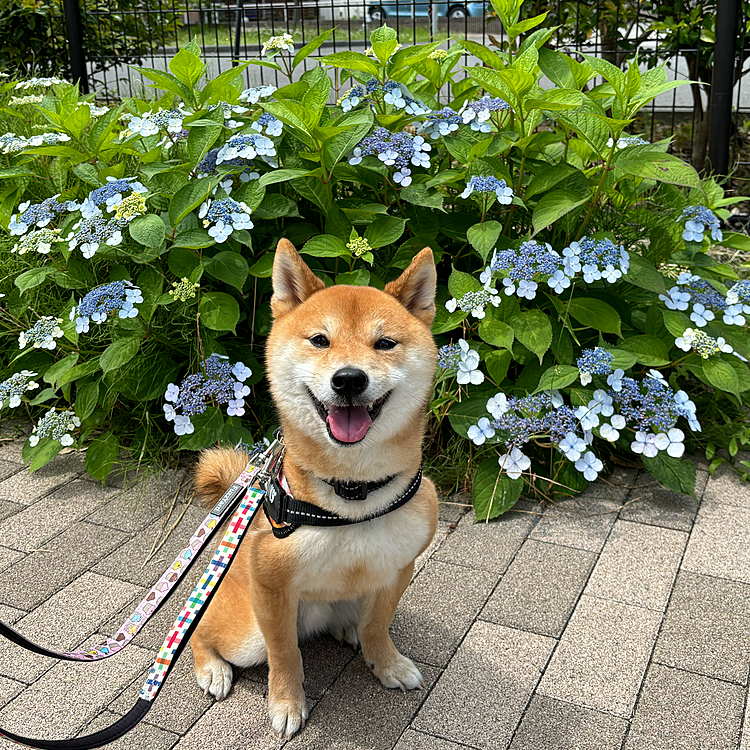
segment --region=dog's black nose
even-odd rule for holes
[[[332,387],[337,394],[344,397],[349,398],[362,394],[366,389],[368,385],[368,378],[365,372],[355,368],[345,367],[340,369],[332,376],[331,381]]]

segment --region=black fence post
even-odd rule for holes
[[[739,13],[738,0],[718,0],[717,5],[714,63],[712,78],[710,101],[709,160],[713,172],[718,175],[725,176],[729,173],[729,152],[731,132],[732,102],[735,66],[735,55]]]
[[[233,67],[238,65],[240,55],[241,35],[243,24],[243,0],[237,0],[236,23],[234,44],[233,47],[233,58],[231,63]]]
[[[78,82],[81,92],[85,94],[89,93],[88,79],[85,56],[83,46],[83,30],[81,20],[80,9],[78,0],[62,0],[68,39],[71,73],[73,82]]]

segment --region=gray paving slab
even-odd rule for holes
[[[0,547],[0,570],[3,570],[22,559],[26,555],[22,552],[4,547]]]
[[[416,662],[425,680],[426,689],[403,692],[384,688],[367,667],[362,657],[358,655],[346,668],[339,678],[311,712],[305,731],[287,744],[288,750],[391,750],[421,705],[438,676],[438,669]]]
[[[13,624],[27,614],[27,612],[6,605],[0,604],[0,620],[9,624]]]
[[[719,502],[715,499],[704,498],[686,549],[681,568],[696,573],[741,581],[746,583],[750,583],[750,514],[750,509]]]
[[[741,687],[699,675],[659,665],[652,665],[648,672],[625,745],[623,750],[734,750],[738,745],[744,698],[744,692]]]
[[[121,532],[108,529],[104,534],[101,527],[79,522],[44,544],[47,551],[38,551],[28,555],[8,568],[3,573],[3,586],[0,590],[0,603],[27,610],[31,610],[43,602],[105,555],[122,543],[127,536]]]
[[[538,689],[539,693],[547,696],[629,718],[649,660],[661,618],[661,613],[636,606],[587,596],[584,592],[566,628]]]
[[[482,611],[480,618],[511,627],[554,637],[559,636],[572,612],[596,559],[596,554],[580,550],[527,539]]]
[[[214,698],[205,696],[193,677],[193,664],[191,654],[185,653],[179,659],[163,688],[161,694],[148,714],[148,722],[152,725],[181,735],[186,733],[191,727],[214,703]],[[136,702],[140,690],[147,676],[149,667],[141,673],[109,706],[109,710],[121,715],[127,713]],[[161,633],[163,638],[167,633]]]
[[[746,685],[750,661],[750,585],[737,582],[684,572],[678,576],[654,652],[654,660],[667,665]]]
[[[462,492],[439,499],[439,517],[440,521],[450,524],[456,524],[472,507],[471,498],[471,494],[467,492]]]
[[[4,500],[0,499],[0,521],[13,515],[19,512],[24,506],[9,500]]]
[[[619,514],[619,519],[689,532],[692,528],[698,509],[698,502],[688,495],[673,492],[657,485],[634,490]]]
[[[394,642],[403,653],[416,661],[421,661],[441,667],[447,664],[464,635],[487,600],[499,576],[489,572],[441,562],[433,556],[405,593],[398,606],[391,629]]]
[[[617,517],[617,513],[622,504],[622,500],[609,498],[591,498],[583,499],[578,497],[564,500],[547,507],[530,535],[532,539],[576,548],[598,553],[601,549],[609,532]]]
[[[750,509],[750,493],[746,482],[742,482],[736,470],[725,464],[719,466],[708,481],[703,495],[705,499],[740,507]]]
[[[468,746],[447,740],[419,731],[408,729],[403,734],[393,750],[464,750]]]
[[[43,546],[47,540],[59,533],[103,503],[113,492],[93,483],[80,480],[75,480],[60,487],[47,496],[0,523],[0,544],[24,551],[32,551]]]
[[[354,648],[347,644],[339,644],[329,636],[320,636],[300,644],[304,668],[305,678],[304,686],[307,697],[312,700],[319,700],[331,686],[355,656]],[[242,676],[267,687],[268,681],[268,668],[266,663],[242,670]]]
[[[618,520],[615,525],[591,574],[586,590],[586,594],[660,610],[665,610],[687,539],[686,532]]]
[[[96,663],[57,663],[38,680],[0,710],[0,725],[5,729],[28,736],[40,736],[50,739],[66,738],[74,735],[88,721],[101,712],[118,692],[143,670],[152,657],[151,653],[132,645],[115,658]],[[88,640],[86,645],[95,643],[95,637]]]
[[[11,461],[0,459],[0,481],[5,479],[22,470],[22,465],[14,461]]]
[[[746,700],[746,705],[742,733],[739,750],[750,750],[750,700]]]
[[[411,578],[416,576],[424,567],[426,563],[440,547],[452,531],[445,522],[440,522],[434,536],[429,545],[422,554],[417,557],[414,562],[414,570]]]
[[[600,481],[588,485],[586,488],[579,496],[582,500],[587,501],[593,499],[606,499],[624,501],[633,487],[638,475],[637,469],[627,469],[623,467],[616,467],[613,473],[606,477],[602,477]]]
[[[23,683],[6,677],[0,677],[0,703],[7,703],[22,691],[27,686]]]
[[[260,685],[246,680],[241,680],[236,683],[230,696],[223,701],[213,703],[203,716],[177,744],[175,750],[257,750],[275,750],[283,746],[283,741],[279,741],[272,732],[268,718],[265,693]]]
[[[413,722],[413,728],[456,742],[479,748],[505,749],[508,744],[551,653],[555,640],[546,637],[528,633],[487,622],[476,622]]]
[[[475,568],[479,568],[499,574],[504,572],[538,518],[537,506],[522,501],[519,507],[490,522],[482,520],[477,521],[473,510],[460,520],[456,529],[443,543],[435,554],[434,559]]]
[[[16,623],[15,628],[31,640],[59,651],[71,648],[92,634],[109,614],[131,598],[136,586],[86,571],[64,588]],[[0,674],[29,683],[53,666],[54,661],[46,657],[28,652],[5,639],[0,639]]]
[[[180,739],[179,735],[156,727],[143,720],[137,727],[123,737],[107,745],[107,750],[168,750]],[[79,732],[79,736],[94,733],[109,726],[118,719],[119,715],[105,710]]]
[[[541,695],[535,695],[532,699],[510,746],[510,750],[620,750],[628,725],[626,720],[605,713],[563,702]]]
[[[0,483],[0,498],[28,505],[49,494],[52,490],[65,484],[85,471],[84,462],[84,457],[74,452],[64,454],[60,454],[54,458],[45,466],[34,473],[30,473],[25,470],[17,472]]]
[[[188,507],[182,519],[170,534],[165,544],[145,566],[144,562],[161,527],[161,520],[156,520],[110,555],[96,564],[92,569],[105,575],[109,574],[142,586],[151,586],[186,543],[206,514],[206,510],[196,504]],[[168,526],[175,522],[186,506],[178,503]]]
[[[164,516],[179,488],[178,499],[183,498],[187,481],[180,482],[183,472],[163,471],[158,473],[151,473],[137,477],[128,477],[125,488],[110,500],[104,503],[87,517],[86,521],[129,532],[136,532],[141,530],[156,518]]]

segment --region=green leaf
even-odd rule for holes
[[[398,46],[398,38],[395,30],[385,25],[375,28],[371,34],[371,43],[373,52],[381,64],[385,65]]]
[[[89,417],[95,409],[98,402],[99,394],[99,381],[78,388],[74,408],[75,414],[83,421]]]
[[[300,252],[306,254],[317,257],[349,257],[350,253],[345,244],[342,240],[331,235],[320,235],[310,239],[303,247]]]
[[[73,352],[62,359],[56,362],[52,365],[44,372],[43,377],[44,382],[56,387],[57,382],[61,379],[63,375],[71,370],[77,363],[79,356],[78,352]]]
[[[451,425],[455,432],[465,438],[468,438],[468,430],[472,425],[476,425],[479,419],[483,417],[488,417],[488,413],[486,408],[487,398],[477,397],[464,399],[460,402],[456,401],[452,403],[448,412],[448,417]],[[487,442],[492,443],[497,442],[497,438],[492,438]]]
[[[187,86],[174,76],[169,73],[155,69],[142,67],[133,66],[133,70],[135,70],[156,84],[153,88],[160,88],[165,91],[173,93],[189,102],[192,101],[192,89]]]
[[[541,363],[544,355],[551,345],[552,339],[552,328],[549,317],[540,310],[520,311],[510,319],[510,323],[519,342],[536,355]]]
[[[693,167],[676,156],[663,152],[654,143],[649,145],[631,146],[618,152],[614,160],[613,164],[616,169],[625,174],[645,179],[650,179],[671,184],[700,189],[700,178]]]
[[[493,519],[506,512],[514,506],[520,497],[524,482],[520,479],[512,480],[505,473],[501,473],[497,458],[491,458],[483,461],[478,468],[474,478],[472,496],[472,501],[477,522]]]
[[[740,385],[738,375],[734,368],[727,363],[717,358],[710,358],[703,361],[702,365],[704,374],[707,381],[713,386],[718,389],[735,395],[739,400]]]
[[[542,375],[537,386],[537,391],[542,391],[565,388],[577,380],[579,376],[579,368],[566,365],[556,365],[546,370]]]
[[[485,318],[479,324],[478,331],[481,338],[490,345],[506,349],[511,349],[513,343],[514,337],[513,329],[507,324],[500,321]]]
[[[178,279],[189,278],[195,269],[201,265],[201,261],[197,254],[186,248],[180,247],[173,247],[168,256],[168,265],[170,270]]]
[[[85,462],[85,467],[89,475],[98,480],[104,481],[111,471],[119,455],[120,447],[117,437],[110,432],[106,432],[96,438],[87,446]]]
[[[533,217],[533,223],[534,235],[553,224],[563,216],[585,203],[589,197],[588,192],[583,198],[562,190],[553,190],[542,197],[534,210]]]
[[[402,236],[405,227],[406,221],[392,216],[380,215],[365,229],[364,237],[369,243],[372,248],[379,248],[394,243]]]
[[[204,72],[205,67],[201,61],[199,56],[185,49],[180,49],[174,57],[169,61],[169,68],[176,78],[188,87],[192,89],[201,78]]]
[[[324,64],[336,67],[365,72],[376,79],[380,73],[378,66],[364,54],[351,51],[344,51],[325,56],[321,56],[320,61]]]
[[[646,366],[653,367],[658,367],[666,365],[671,361],[669,357],[669,348],[664,341],[654,336],[646,335],[630,337],[619,344],[619,349],[632,353],[636,361]]]
[[[273,184],[285,182],[307,174],[309,170],[301,169],[279,169],[267,172],[260,177],[259,185],[263,187]]]
[[[88,184],[96,188],[100,187],[101,183],[98,176],[98,171],[92,164],[86,163],[82,163],[75,166],[73,170],[75,175]]]
[[[253,215],[255,217],[269,220],[284,217],[299,217],[297,202],[286,196],[276,193],[271,194],[266,194],[259,206],[254,210]]]
[[[456,300],[460,300],[463,296],[469,292],[478,291],[482,288],[481,282],[473,276],[464,272],[456,270],[454,266],[450,275],[448,283],[448,289],[450,293]]]
[[[104,373],[112,371],[121,367],[132,359],[137,353],[140,347],[141,341],[138,337],[128,337],[126,338],[118,339],[108,346],[99,358],[99,362]]]
[[[154,214],[149,214],[144,216],[139,216],[132,220],[128,226],[128,230],[131,237],[137,242],[149,248],[159,248],[164,241],[166,228],[161,218]]]
[[[43,467],[62,450],[63,446],[56,440],[47,439],[39,444],[33,455],[29,464],[29,471],[33,472]]]
[[[200,321],[208,328],[218,331],[234,331],[239,318],[239,305],[235,298],[222,292],[209,292],[201,296],[199,308]]]
[[[180,233],[176,236],[172,248],[179,248],[198,249],[210,247],[216,244],[216,240],[204,229],[191,229]]]
[[[252,266],[249,269],[249,274],[255,277],[262,278],[267,278],[272,275],[275,252],[267,252]]]
[[[664,452],[659,452],[654,458],[642,457],[644,467],[660,484],[673,491],[690,495],[691,497],[696,498],[695,490],[696,470],[693,461],[677,459],[669,456]]]
[[[682,336],[687,328],[693,327],[693,324],[687,316],[680,312],[666,309],[661,310],[665,326],[671,335],[676,338]]]
[[[613,307],[603,301],[593,298],[574,298],[568,307],[570,315],[582,324],[603,332],[621,335],[621,320],[619,315]]]
[[[33,268],[19,274],[14,281],[15,286],[19,289],[22,295],[27,290],[41,285],[49,275],[54,273],[57,269],[53,266],[44,266],[46,267]]]
[[[432,327],[432,334],[437,335],[451,331],[460,326],[462,322],[468,315],[459,309],[452,313],[449,313],[442,304],[437,305],[435,318]]]
[[[333,32],[336,28],[330,28],[314,38],[299,50],[298,50],[293,59],[292,66],[293,70],[295,68],[304,60],[321,46]]]
[[[359,286],[369,286],[371,275],[368,270],[359,268],[348,272],[342,273],[336,276],[335,283],[339,284]]]
[[[637,253],[631,251],[629,254],[630,268],[625,276],[625,280],[641,288],[660,294],[666,292],[666,287],[663,277],[650,262]]]
[[[443,197],[435,188],[428,188],[423,184],[411,184],[401,190],[400,194],[402,199],[414,205],[422,206],[443,211]]]
[[[494,248],[502,231],[501,223],[491,220],[472,225],[467,231],[467,237],[470,244],[479,254],[483,262],[487,263],[487,259]]]
[[[169,215],[170,221],[173,227],[177,227],[182,220],[209,197],[211,192],[218,182],[218,178],[212,177],[207,177],[190,181],[176,193],[169,206]]]
[[[505,379],[512,360],[512,352],[508,350],[494,350],[485,356],[484,361],[487,372],[492,381],[499,385]]]
[[[204,257],[203,262],[204,268],[208,274],[236,288],[241,291],[247,278],[249,271],[248,264],[244,257],[238,253],[230,251],[222,251],[212,257]]]
[[[179,445],[182,450],[201,450],[215,445],[223,432],[224,424],[224,418],[221,411],[218,407],[208,407],[205,412],[192,416],[191,421],[194,426],[194,433],[180,436]]]
[[[346,115],[337,121],[337,125],[346,127],[346,130],[326,139],[323,144],[322,154],[323,164],[329,172],[344,158],[369,131],[373,122],[372,111],[358,112]]]

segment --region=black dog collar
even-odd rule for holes
[[[392,475],[380,480],[372,482],[344,482],[338,479],[327,480],[323,479],[321,480],[333,488],[335,494],[347,501],[363,501],[367,499],[369,493],[373,492],[383,487],[394,479],[398,474]]]
[[[405,491],[380,511],[364,518],[355,520],[344,518],[305,501],[298,500],[284,490],[277,476],[273,477],[265,483],[264,489],[266,493],[263,508],[277,538],[285,538],[302,525],[324,527],[345,526],[372,520],[387,514],[405,505],[417,492],[421,484],[422,472],[421,466]]]

